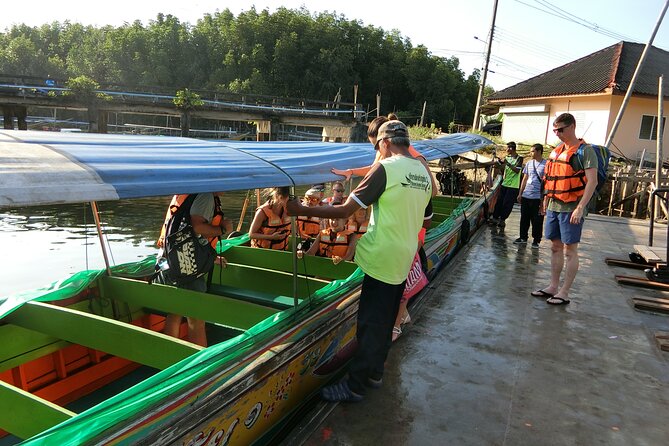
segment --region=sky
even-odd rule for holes
[[[160,13],[174,15],[182,21],[194,24],[205,14],[228,8],[235,14],[255,6],[258,11],[265,9],[272,11],[281,6],[293,9],[304,7],[312,13],[327,11],[343,15],[348,19],[389,30],[396,29],[414,45],[425,45],[432,54],[443,57],[457,57],[466,76],[483,67],[493,12],[494,0],[418,0],[403,3],[353,0],[324,1],[320,0],[243,1],[211,0],[200,1],[168,0],[117,0],[107,3],[71,1],[31,0],[29,8],[17,7],[4,8],[0,17],[0,30],[19,23],[36,26],[54,21],[67,21],[95,25],[118,25],[139,20],[146,24]],[[499,0],[487,83],[497,91],[624,40],[646,43],[650,37],[666,0],[565,0]],[[665,18],[654,41],[655,46],[669,51],[669,18]]]

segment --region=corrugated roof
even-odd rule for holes
[[[635,69],[645,45],[631,42],[620,42],[616,44],[497,92],[488,98],[488,102],[496,102],[500,100],[601,93],[611,86],[624,93],[629,86]],[[669,52],[652,46],[634,90],[635,94],[657,95],[658,78],[661,73],[669,73]],[[669,93],[669,86],[665,86],[664,91],[665,96]]]

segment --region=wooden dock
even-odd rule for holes
[[[636,301],[669,307],[669,292],[619,285],[613,277],[617,274],[644,276],[641,271],[606,265],[605,257],[625,259],[634,246],[648,239],[648,222],[615,217],[589,216],[584,226],[579,273],[572,290],[570,306],[553,307],[529,294],[547,285],[550,275],[550,242],[543,241],[539,249],[511,243],[517,238],[519,211],[515,209],[504,230],[485,228],[443,275],[427,301],[390,352],[382,389],[370,389],[362,403],[317,406],[319,413],[304,416],[305,425],[298,427],[284,444],[299,445],[383,444],[394,445],[511,445],[638,444],[665,445],[669,432],[665,414],[669,398],[669,354],[669,316],[656,307],[635,308]],[[665,247],[665,230],[659,230],[657,244]]]

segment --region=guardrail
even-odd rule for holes
[[[280,112],[285,112],[316,116],[342,116],[351,115],[356,121],[361,119],[366,115],[360,104],[304,100],[257,95],[238,95],[230,93],[214,93],[215,99],[203,98],[203,102],[208,108],[217,109],[239,109],[251,111]],[[121,100],[131,100],[135,102],[149,102],[155,105],[173,106],[174,95],[166,94],[126,91],[121,91],[114,89],[101,89],[94,92],[102,93]],[[64,87],[24,83],[0,83],[0,94],[15,92],[16,96],[23,97],[48,96],[49,92],[62,93],[70,90]],[[219,94],[231,99],[223,100],[218,99]],[[0,80],[4,76],[0,75]]]

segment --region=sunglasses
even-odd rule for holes
[[[553,128],[553,131],[556,133],[561,133],[570,125],[568,125],[561,127],[557,128]]]
[[[345,191],[342,189],[333,189],[334,192],[338,192],[342,193]]]

